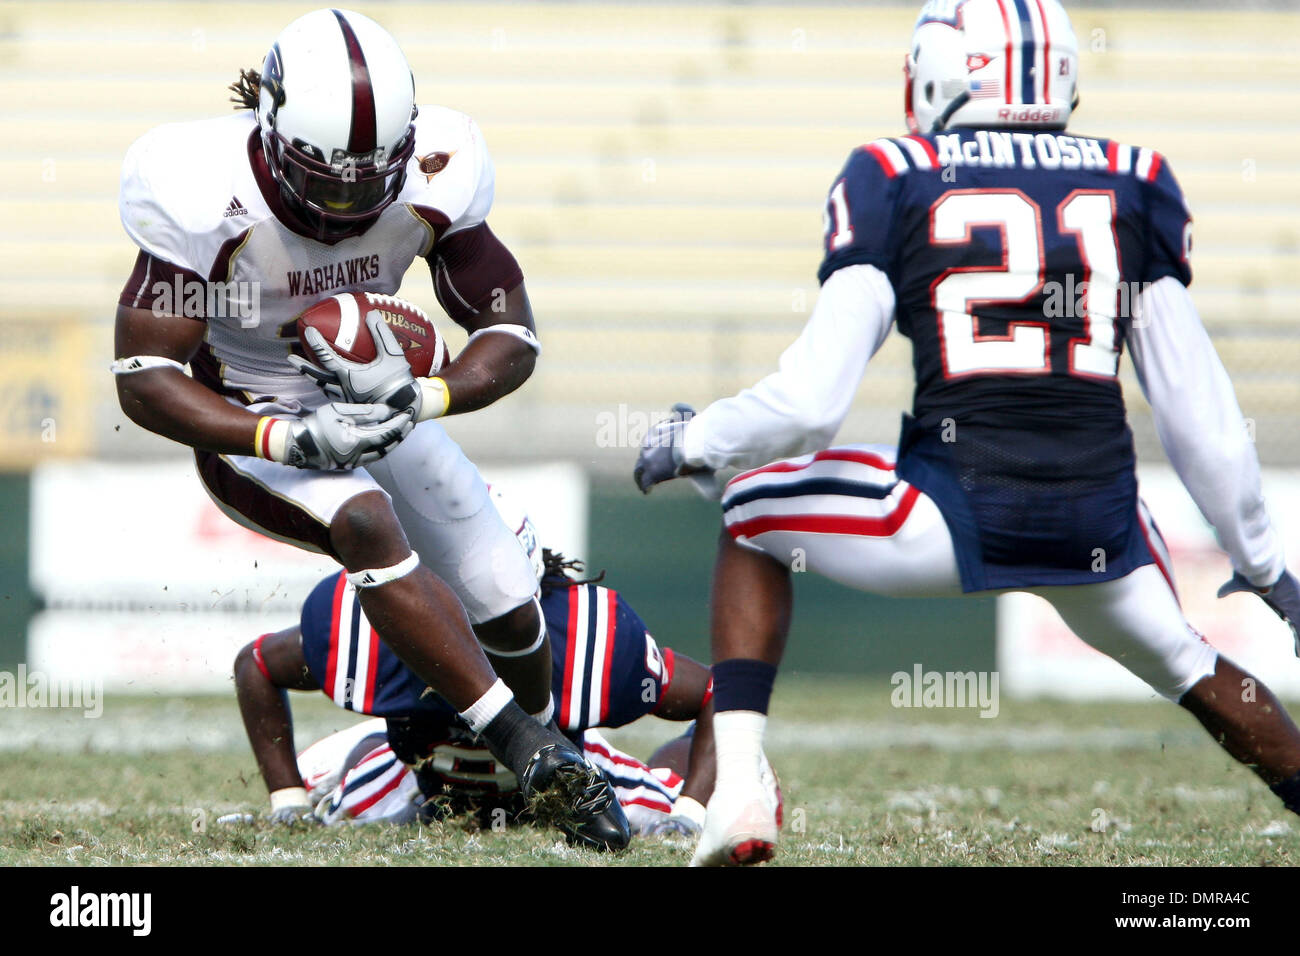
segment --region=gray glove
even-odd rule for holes
[[[412,414],[405,411],[396,413],[386,405],[330,403],[291,423],[287,443],[286,463],[296,467],[320,470],[347,470],[380,459],[393,449],[413,428]]]
[[[686,424],[695,414],[694,408],[684,403],[676,403],[670,417],[651,426],[644,438],[634,470],[634,480],[642,492],[648,494],[653,486],[681,475],[684,454],[682,444]]]
[[[1233,577],[1218,590],[1217,596],[1221,598],[1233,592],[1247,592],[1257,594],[1290,628],[1294,637],[1296,655],[1300,657],[1300,609],[1300,584],[1290,572],[1284,571],[1280,578],[1271,587],[1261,588],[1252,585],[1241,573],[1234,572]]]
[[[413,374],[400,344],[377,310],[372,310],[364,318],[376,347],[376,358],[367,363],[354,362],[337,354],[320,332],[313,328],[306,328],[303,340],[317,358],[320,367],[299,356],[290,356],[289,360],[300,373],[311,378],[333,399],[362,404],[386,404],[397,410],[410,410],[413,421],[418,419],[423,393]]]
[[[702,825],[684,816],[667,815],[647,825],[642,832],[642,836],[650,836],[668,839],[696,839],[702,831]]]
[[[673,405],[671,416],[651,427],[644,438],[634,471],[634,479],[643,493],[648,494],[654,485],[679,476],[688,477],[701,495],[716,502],[721,496],[721,485],[711,469],[689,469],[684,466],[683,438],[686,425],[695,414],[694,408],[684,402]]]
[[[270,812],[268,819],[271,824],[291,828],[309,828],[322,825],[322,821],[316,816],[312,807],[308,806],[286,806]]]

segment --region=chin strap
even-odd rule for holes
[[[970,91],[964,91],[953,99],[932,125],[931,132],[936,133],[943,131],[949,121],[956,111],[967,104],[970,100]]]

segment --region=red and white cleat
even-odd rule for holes
[[[725,787],[715,791],[708,804],[704,826],[690,866],[744,866],[770,861],[774,857],[783,808],[780,789],[774,773],[764,758],[760,767],[760,776],[749,785]]]

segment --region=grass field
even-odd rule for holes
[[[787,817],[777,862],[787,865],[1264,865],[1300,863],[1300,825],[1253,775],[1226,757],[1183,711],[1164,703],[1094,704],[1003,701],[997,718],[983,719],[973,710],[893,709],[887,682],[782,678],[775,703],[767,750],[782,779]],[[644,839],[616,859],[570,849],[548,834],[530,830],[476,832],[454,822],[423,828],[376,827],[287,832],[261,824],[217,825],[216,817],[233,811],[264,812],[265,792],[245,745],[233,698],[109,698],[98,720],[67,711],[8,710],[0,752],[0,865],[201,864],[228,865],[680,865],[690,857],[686,848]],[[352,720],[320,698],[294,695],[299,748]],[[676,732],[672,724],[651,720],[610,737],[642,758]]]

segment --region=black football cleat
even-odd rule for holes
[[[629,823],[611,787],[600,771],[590,765],[576,749],[562,744],[547,744],[534,753],[528,762],[520,782],[521,790],[538,824],[555,827],[564,833],[569,844],[583,846],[601,851],[621,851],[629,845],[631,835]]]

